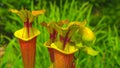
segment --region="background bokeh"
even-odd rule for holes
[[[43,9],[47,10],[45,14],[40,16],[34,21],[33,26],[33,27],[38,28],[41,32],[37,39],[36,61],[36,68],[48,68],[50,64],[49,54],[48,54],[47,50],[48,49],[43,46],[44,42],[48,40],[49,39],[49,35],[46,29],[39,24],[42,22],[47,22],[63,20],[69,19],[67,20],[72,21],[82,21],[86,19],[88,21],[87,26],[91,28],[94,32],[96,36],[96,40],[94,45],[92,46],[95,50],[99,51],[99,54],[96,56],[90,56],[81,51],[80,51],[79,55],[77,52],[76,55],[76,68],[120,68],[120,22],[120,0],[0,0],[0,68],[23,68],[19,44],[17,38],[14,37],[13,33],[17,30],[23,27],[23,24],[19,17],[15,14],[11,13],[9,10],[10,8],[19,10],[23,7],[31,11],[34,10]]]

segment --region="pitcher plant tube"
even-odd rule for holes
[[[93,32],[89,28],[85,26],[86,24],[86,20],[82,22],[69,22],[68,24],[68,21],[64,21],[64,23],[62,22],[57,23],[53,22],[47,23],[42,23],[42,25],[47,27],[50,34],[50,39],[48,40],[50,41],[45,42],[45,45],[49,46],[49,48],[51,48],[53,50],[52,55],[54,58],[51,59],[54,59],[52,67],[53,65],[53,68],[75,68],[75,64],[74,66],[75,63],[73,62],[74,60],[74,53],[78,51],[78,49],[81,50],[85,51],[88,54],[94,56],[98,54],[98,52],[94,50],[89,46],[88,47],[88,43],[91,44],[89,43],[94,43],[95,39],[95,36]],[[54,40],[53,42],[53,38],[51,38],[52,37],[54,37]],[[60,25],[61,24],[63,25]]]
[[[40,31],[32,27],[32,23],[37,16],[41,14],[44,14],[45,10],[41,10],[33,11],[31,12],[25,9],[21,9],[20,11],[14,9],[10,9],[11,12],[15,13],[20,17],[24,24],[24,27],[22,29],[18,30],[14,33],[15,37],[17,37],[19,39],[20,47],[22,55],[23,62],[24,66],[24,68],[35,68],[35,62],[36,48],[36,38],[40,33]]]

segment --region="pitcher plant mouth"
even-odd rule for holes
[[[78,48],[77,48],[73,46],[67,46],[69,47],[67,51],[66,49],[64,50],[63,50],[57,47],[55,43],[53,43],[51,44],[51,48],[52,48],[60,52],[61,53],[65,54],[66,55],[72,54],[78,51]]]
[[[20,40],[28,41],[32,39],[40,34],[40,31],[34,28],[30,28],[31,30],[31,36],[27,38],[25,37],[27,36],[26,33],[26,27],[25,27],[21,29],[16,31],[14,34],[17,38],[22,39]]]

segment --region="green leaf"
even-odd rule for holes
[[[74,33],[78,30],[79,26],[75,23],[71,23],[68,25],[69,35],[68,33],[68,38],[72,38],[70,37],[73,36]]]
[[[55,24],[57,23],[53,22],[48,23],[42,22],[41,25],[47,28],[49,33],[53,33],[53,32],[55,28]]]
[[[80,49],[84,47],[82,43],[78,43],[77,45],[76,43],[76,47]]]
[[[80,44],[76,44],[76,46],[79,50],[80,49],[84,51],[89,55],[94,56],[98,55],[99,52],[94,50],[93,48],[85,46],[84,44],[84,47],[82,43],[78,43]]]
[[[55,30],[62,36],[65,37],[66,34],[68,29],[64,28],[63,28],[60,26],[56,24],[54,26],[52,23],[52,27],[56,29]]]
[[[84,50],[86,53],[92,56],[94,56],[98,55],[98,53],[100,52],[96,51],[90,47],[85,47]]]

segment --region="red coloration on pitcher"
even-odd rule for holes
[[[50,58],[51,62],[54,62],[54,52],[53,48],[48,48],[48,51],[50,55]]]
[[[56,50],[54,50],[54,55],[55,59],[54,68],[73,68],[75,66],[73,64],[74,54],[65,54],[60,52]]]
[[[23,62],[24,66],[24,68],[35,68],[35,62],[36,48],[36,37],[34,37],[34,38],[28,41],[24,41],[20,39],[19,40],[21,49]]]
[[[72,68],[75,68],[75,63],[73,63],[72,66]]]

